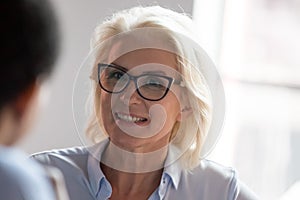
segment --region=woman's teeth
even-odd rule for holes
[[[121,113],[116,113],[117,118],[118,118],[125,121],[130,122],[135,122],[146,121],[147,119],[145,118],[133,117],[129,115],[119,114]]]

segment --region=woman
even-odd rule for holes
[[[212,62],[193,40],[194,36],[192,20],[184,15],[156,6],[154,7],[138,7],[119,12],[96,28],[92,43],[92,51],[87,60],[93,63],[91,78],[93,87],[91,94],[92,104],[92,110],[88,124],[87,135],[95,141],[96,145],[86,148],[82,147],[46,152],[34,155],[40,161],[60,168],[65,177],[70,199],[219,199],[255,199],[254,195],[239,183],[234,170],[220,166],[212,162],[202,159],[214,142],[221,124],[222,115],[214,114],[221,109],[215,106],[218,95],[210,94],[209,89],[220,90],[220,85],[213,86],[213,82],[218,82],[218,78],[214,73]]]

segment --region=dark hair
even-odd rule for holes
[[[59,42],[58,40],[59,36],[57,22],[51,6],[48,0],[2,0],[0,4],[0,58],[0,109],[15,98],[41,76],[48,76],[52,69],[57,56],[58,46]]]

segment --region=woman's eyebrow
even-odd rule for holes
[[[110,65],[111,65],[118,68],[123,71],[127,72],[128,70],[128,69],[124,67],[112,62]]]
[[[143,71],[142,74],[154,74],[167,75],[167,73],[161,70],[149,70],[147,71]],[[113,62],[110,64],[113,65],[113,66],[118,68],[123,71],[128,72],[128,69]]]
[[[141,74],[160,74],[165,75],[167,74],[163,71],[159,70],[152,70],[148,71],[145,71]]]

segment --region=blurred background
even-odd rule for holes
[[[189,13],[195,21],[202,46],[207,52],[216,64],[223,81],[226,97],[226,115],[221,136],[217,145],[208,158],[227,166],[231,166],[237,169],[240,178],[263,199],[272,199],[284,200],[299,199],[300,195],[300,39],[300,0],[158,0],[154,1],[144,0],[112,0],[108,1],[92,0],[87,1],[77,0],[52,0],[58,15],[62,31],[62,45],[60,58],[57,63],[57,67],[51,79],[45,86],[45,106],[40,112],[31,135],[20,143],[21,148],[30,153],[51,149],[82,145],[80,138],[74,122],[72,108],[72,94],[74,81],[79,68],[89,51],[89,40],[95,26],[116,11],[138,5],[160,5],[177,11]]]

